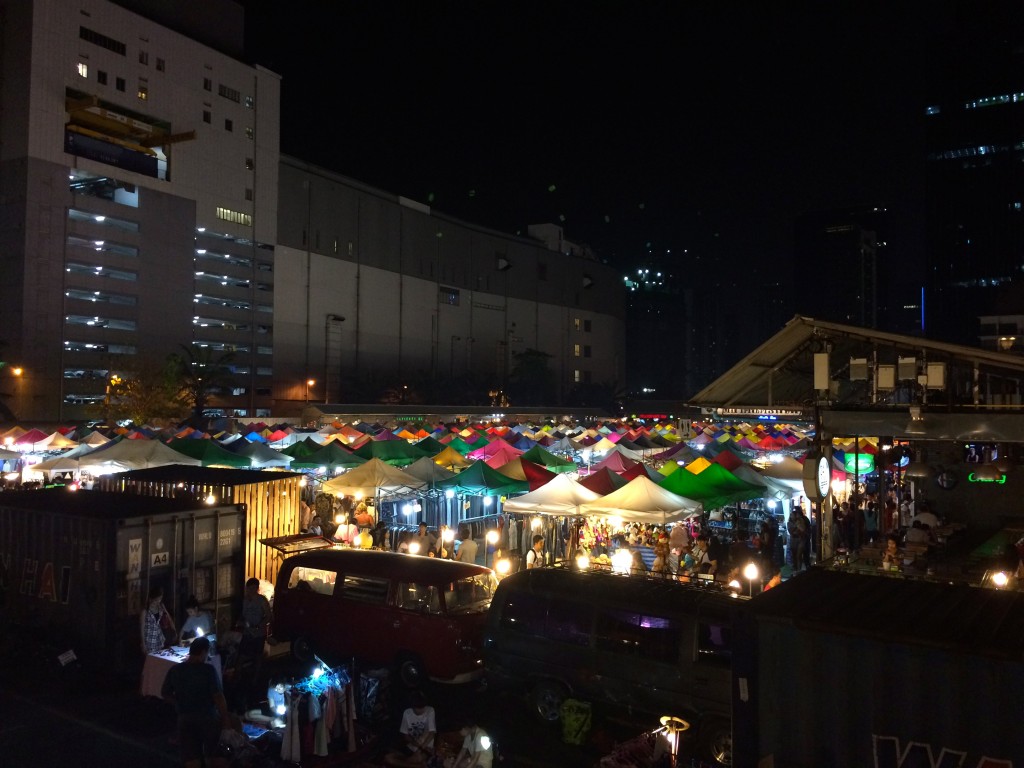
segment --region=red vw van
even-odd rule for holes
[[[306,660],[315,654],[333,664],[352,657],[371,664],[393,665],[400,680],[414,686],[425,678],[454,683],[470,681],[482,674],[481,638],[487,610],[498,583],[492,571],[484,567],[428,557],[378,551],[345,548],[308,551],[286,558],[279,571],[273,602],[272,634],[277,639],[291,641],[292,655]]]

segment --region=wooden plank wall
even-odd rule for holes
[[[246,504],[245,569],[246,578],[255,577],[274,583],[283,557],[279,552],[260,543],[260,539],[295,534],[299,532],[299,504],[301,496],[300,477],[291,477],[278,480],[234,487],[234,503]]]

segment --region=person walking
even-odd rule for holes
[[[807,518],[800,507],[795,507],[791,512],[787,524],[787,530],[790,539],[791,561],[794,572],[799,571],[803,568],[806,547],[808,542],[810,526]]]
[[[542,567],[545,565],[544,546],[544,537],[538,534],[533,536],[531,549],[527,552],[526,559],[526,569],[532,569],[538,567]]]
[[[220,754],[219,740],[222,729],[229,728],[231,721],[224,694],[215,668],[206,662],[210,651],[210,643],[207,637],[197,637],[189,647],[189,654],[185,662],[175,665],[168,671],[161,690],[162,697],[174,703],[177,713],[177,734],[181,757],[185,768],[200,768],[205,758],[207,768],[224,768],[228,765],[227,760]]]

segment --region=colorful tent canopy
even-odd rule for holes
[[[450,445],[444,448],[441,452],[433,457],[433,461],[441,467],[446,467],[451,470],[460,469],[473,465],[473,461],[465,457]]]
[[[201,466],[201,460],[187,456],[158,440],[143,439],[127,439],[110,443],[81,456],[79,463],[81,469],[96,472],[142,469],[175,464],[195,466]]]
[[[308,454],[294,458],[290,468],[315,468],[324,467],[331,471],[359,466],[367,462],[365,458],[355,455],[348,449],[335,440]]]
[[[764,497],[765,487],[741,480],[720,465],[713,463],[698,475],[684,469],[673,473],[662,481],[662,487],[684,497],[700,501],[706,510],[715,509],[729,503]]]
[[[545,467],[550,471],[558,473],[568,473],[577,471],[577,467],[575,463],[566,459],[557,456],[539,445],[536,445],[522,454],[520,458]]]
[[[529,491],[538,489],[554,478],[556,474],[538,464],[525,460],[520,456],[497,468],[497,471],[515,480],[525,480],[529,485]]]
[[[197,440],[186,437],[174,439],[167,445],[176,451],[192,458],[200,460],[203,466],[213,466],[237,468],[252,468],[252,462],[250,458],[227,450],[212,440]]]
[[[530,487],[526,481],[512,479],[492,468],[482,461],[477,461],[471,466],[450,479],[438,484],[438,488],[455,490],[465,493],[480,495],[505,495],[521,493],[528,491]]]
[[[293,462],[293,457],[273,449],[261,442],[247,443],[235,451],[238,455],[249,457],[254,468],[289,467]]]
[[[637,463],[628,469],[620,473],[623,479],[630,481],[639,476],[645,477],[652,482],[656,484],[662,484],[664,478],[660,473],[653,469],[642,463]]]
[[[404,472],[423,481],[431,486],[453,477],[456,473],[435,462],[435,460],[429,457],[423,457],[404,468]],[[462,461],[466,461],[454,451],[453,452]]]
[[[364,459],[377,458],[395,467],[407,466],[420,458],[431,456],[429,452],[405,441],[400,440],[372,440],[355,449],[354,454]]]

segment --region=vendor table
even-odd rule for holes
[[[143,668],[140,689],[141,695],[162,698],[161,690],[168,671],[174,666],[185,661],[188,656],[188,647],[174,646],[157,652],[147,654]],[[210,655],[207,662],[215,668],[218,678],[221,682],[221,660],[219,655]]]

